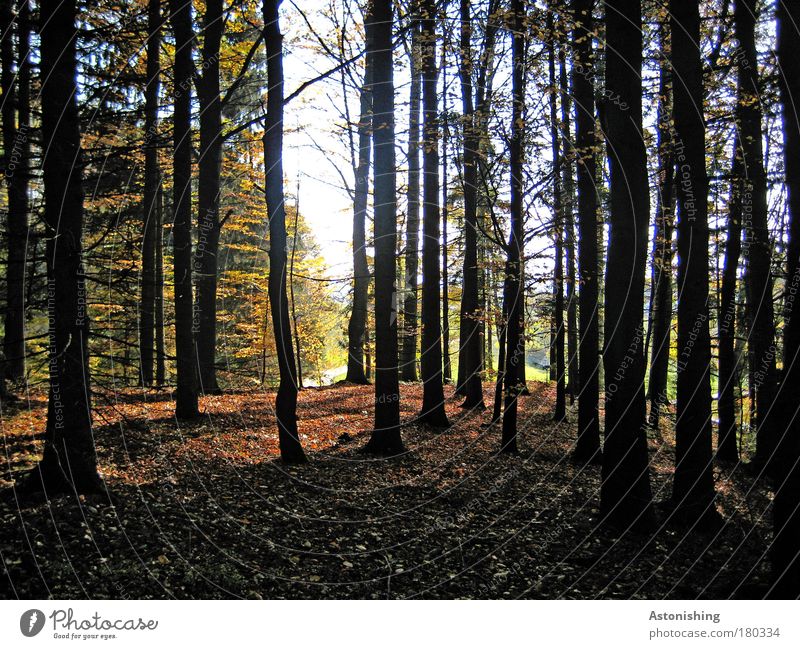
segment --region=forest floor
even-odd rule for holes
[[[372,386],[337,385],[300,392],[299,428],[310,462],[289,468],[279,462],[271,392],[238,392],[202,398],[203,419],[176,427],[167,395],[150,395],[146,404],[135,391],[96,401],[95,432],[99,463],[111,496],[57,497],[0,504],[0,597],[47,598],[720,598],[748,596],[748,585],[763,580],[768,568],[770,491],[742,469],[714,467],[724,526],[710,533],[661,524],[651,536],[619,536],[598,526],[600,467],[574,465],[568,457],[576,434],[575,411],[564,424],[551,422],[554,386],[531,382],[531,396],[521,399],[520,456],[498,455],[500,428],[482,426],[489,413],[462,410],[449,385],[446,390],[451,429],[437,430],[409,423],[402,431],[408,453],[387,461],[359,453],[369,437],[374,395]],[[14,473],[33,465],[41,451],[46,403],[43,399],[2,407],[3,463],[0,488],[11,486]],[[650,433],[653,490],[657,501],[669,498],[674,453],[673,422],[665,420],[661,430]],[[403,420],[412,421],[421,403],[421,385],[401,385]]]

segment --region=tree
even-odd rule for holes
[[[152,386],[154,377],[154,357],[157,333],[155,327],[156,311],[156,262],[157,256],[156,245],[160,244],[161,214],[159,201],[161,180],[158,159],[158,117],[160,88],[161,10],[160,0],[148,0],[148,32],[146,50],[147,61],[146,66],[144,141],[145,163],[143,197],[143,225],[141,289],[141,302],[139,322],[140,362],[140,379],[143,386]]]
[[[603,106],[610,172],[611,199],[609,221],[609,240],[606,270],[604,367],[605,373],[605,433],[602,464],[601,513],[605,522],[620,529],[645,528],[652,524],[652,497],[649,480],[644,383],[646,364],[644,349],[643,310],[649,215],[649,195],[645,145],[642,130],[642,14],[639,0],[614,0],[606,3],[606,91],[613,100],[605,100]]]
[[[0,32],[3,36],[0,51],[2,102],[3,146],[5,154],[4,171],[8,192],[8,197],[6,289],[7,290],[3,340],[4,376],[0,376],[0,383],[6,379],[14,381],[24,378],[26,365],[25,332],[25,264],[28,233],[28,197],[30,146],[30,76],[29,49],[30,20],[28,1],[19,2],[19,13],[16,21],[12,17],[12,0],[4,0],[0,5]],[[16,22],[17,41],[17,56],[15,57],[12,31],[13,23]]]
[[[366,246],[366,226],[371,154],[372,104],[372,32],[373,28],[371,3],[368,5],[364,18],[366,55],[363,80],[360,96],[360,113],[358,125],[358,162],[354,170],[355,180],[354,192],[353,241],[353,304],[348,326],[348,356],[346,381],[363,385],[368,382],[364,367],[364,351],[368,310],[369,271]]]
[[[511,183],[511,220],[507,256],[506,280],[504,294],[504,311],[507,315],[506,334],[506,351],[504,375],[504,401],[501,450],[506,453],[517,453],[517,408],[520,391],[518,363],[525,363],[522,334],[524,258],[522,252],[524,234],[523,217],[523,166],[524,162],[523,145],[524,130],[525,40],[525,14],[523,0],[512,0],[510,5],[512,26],[512,110],[509,152]]]
[[[657,121],[658,181],[654,234],[650,321],[652,345],[648,392],[650,404],[649,425],[654,428],[658,427],[661,408],[667,401],[667,385],[672,317],[672,279],[674,215],[675,170],[671,121],[672,97],[672,75],[669,63],[670,42],[669,21],[666,16],[661,18],[659,25],[660,55],[659,64],[659,97]]]
[[[170,16],[175,40],[173,142],[173,234],[176,369],[177,373],[176,408],[176,418],[189,419],[199,416],[198,406],[193,317],[192,282],[191,191],[192,170],[191,149],[191,88],[194,71],[192,60],[192,46],[193,42],[191,5],[181,0],[170,0]]]
[[[421,98],[420,55],[420,39],[419,2],[415,0],[411,9],[409,61],[410,65],[409,129],[408,134],[408,171],[407,210],[405,260],[405,273],[403,315],[403,332],[400,358],[401,362],[400,374],[405,381],[417,381],[418,276],[420,213],[420,105]]]
[[[194,263],[197,295],[196,336],[199,388],[203,394],[220,393],[216,375],[217,321],[217,285],[220,231],[220,196],[222,153],[222,137],[221,130],[222,104],[220,94],[220,46],[224,24],[222,0],[206,0],[203,22],[202,74],[197,81],[198,95],[200,107],[200,148],[198,166],[198,239]]]
[[[771,267],[772,249],[769,237],[767,197],[767,182],[763,160],[761,104],[755,36],[757,9],[755,0],[735,0],[734,11],[735,33],[739,46],[736,54],[738,74],[736,116],[741,170],[739,196],[743,210],[743,230],[747,264],[745,278],[750,355],[754,374],[756,449],[754,463],[767,467],[775,449],[775,431],[772,427],[770,414],[773,409],[777,378]]]
[[[88,362],[89,318],[86,312],[86,279],[83,264],[83,220],[82,155],[77,96],[76,40],[78,35],[76,5],[74,0],[45,0],[40,4],[41,29],[41,66],[49,74],[43,75],[41,92],[44,196],[44,216],[47,240],[47,299],[49,319],[49,392],[44,454],[37,470],[42,482],[35,481],[35,471],[29,484],[33,489],[41,485],[46,492],[90,493],[103,490],[103,486],[97,471],[97,460],[92,432],[91,393]]]
[[[392,49],[386,45],[392,41],[392,4],[390,0],[373,0],[373,16],[375,23],[373,47],[373,115],[374,180],[375,282],[375,427],[365,450],[378,454],[395,455],[404,451],[400,433],[398,363],[396,273],[395,260],[397,240],[394,92]]]
[[[789,223],[789,244],[787,250],[787,262],[783,365],[783,370],[777,397],[779,406],[781,435],[777,440],[776,455],[777,461],[773,513],[772,578],[771,593],[774,597],[797,599],[800,595],[800,490],[800,418],[798,414],[797,396],[800,392],[800,301],[797,296],[800,292],[800,120],[797,115],[800,104],[800,62],[796,56],[800,46],[800,8],[797,4],[778,0],[778,42],[777,49],[779,69],[778,77],[782,107],[784,146],[785,180],[788,197]]]
[[[423,243],[422,338],[421,372],[423,383],[423,401],[420,421],[439,427],[448,427],[449,423],[444,406],[442,340],[440,308],[440,235],[438,130],[439,130],[435,23],[436,19],[435,0],[423,0],[421,8],[421,56],[423,99]]]
[[[287,249],[288,245],[283,187],[283,108],[284,102],[283,39],[279,23],[279,0],[263,0],[264,31],[267,59],[267,109],[263,141],[266,182],[266,204],[269,221],[269,267],[268,290],[279,371],[279,385],[275,401],[275,414],[278,427],[281,458],[286,463],[305,463],[305,456],[299,438],[296,413],[298,389],[295,359],[293,349],[286,283],[287,279]]]
[[[579,293],[579,358],[578,437],[574,455],[577,461],[598,461],[600,457],[599,405],[599,334],[598,311],[599,290],[597,212],[598,200],[595,179],[597,171],[596,156],[597,143],[595,132],[594,71],[592,44],[594,25],[592,13],[593,0],[573,0],[572,4],[574,24],[572,38],[575,57],[572,73],[572,91],[575,108],[575,145],[577,160],[578,261],[580,286]]]
[[[708,265],[708,227],[707,210],[708,180],[705,164],[705,128],[702,102],[703,90],[700,44],[699,3],[671,0],[671,59],[675,83],[673,90],[677,188],[678,312],[677,346],[678,350],[676,448],[676,463],[672,499],[677,514],[688,522],[711,523],[716,517],[712,462],[710,366],[711,362],[708,305],[709,280]]]

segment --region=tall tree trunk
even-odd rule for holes
[[[553,420],[560,421],[566,418],[566,407],[564,305],[563,238],[563,214],[561,140],[559,129],[556,75],[556,62],[554,17],[555,7],[551,5],[547,11],[548,43],[548,63],[550,94],[550,110],[551,142],[553,162],[553,229],[555,242],[554,279],[554,313],[553,322],[555,333],[556,395]]]
[[[161,388],[165,382],[165,368],[166,364],[164,330],[164,284],[163,261],[163,230],[164,196],[163,187],[160,183],[157,192],[157,209],[156,218],[157,226],[154,243],[155,251],[154,285],[155,283],[154,300],[155,360],[156,364],[155,377],[155,384]]]
[[[567,350],[567,360],[568,382],[566,388],[570,398],[570,404],[573,404],[579,387],[577,346],[578,346],[576,280],[574,200],[574,143],[571,132],[571,115],[572,103],[568,81],[566,58],[566,45],[561,42],[559,50],[559,82],[561,102],[561,142],[563,157],[561,162],[563,199],[562,203],[563,217],[564,247],[566,268]],[[562,38],[566,39],[568,34],[564,33]]]
[[[216,302],[220,230],[220,217],[219,212],[222,156],[220,78],[219,56],[223,25],[223,0],[207,0],[203,24],[204,34],[202,55],[203,61],[203,72],[198,84],[200,111],[200,150],[198,168],[198,240],[194,263],[197,295],[197,315],[194,324],[197,348],[199,388],[203,394],[215,394],[221,392],[216,378],[217,316]]]
[[[650,404],[649,425],[657,429],[662,405],[667,403],[667,386],[672,314],[672,277],[674,213],[675,169],[671,123],[672,95],[672,78],[669,63],[670,41],[668,17],[664,16],[659,26],[661,49],[659,65],[659,99],[657,120],[658,174],[658,202],[656,208],[653,249],[653,265],[651,289],[651,311],[650,315],[652,346],[648,393]]]
[[[732,167],[731,195],[728,209],[727,236],[721,286],[718,324],[719,352],[718,407],[719,421],[717,451],[717,457],[722,460],[738,462],[739,456],[737,442],[738,427],[736,418],[735,395],[734,389],[738,382],[738,360],[735,348],[736,342],[736,298],[737,276],[741,247],[742,208],[739,178],[742,172],[742,160],[739,150],[739,139],[738,134],[734,141],[734,159]]]
[[[601,514],[606,522],[622,529],[648,527],[652,522],[652,497],[649,480],[644,383],[646,366],[643,323],[644,291],[650,207],[645,145],[642,132],[642,16],[640,0],[614,0],[606,3],[606,88],[608,95],[619,99],[604,104],[610,173],[611,203],[605,298],[606,334],[603,357],[606,381],[605,416],[605,438],[603,451],[601,497]]]
[[[464,205],[464,251],[462,296],[460,309],[459,357],[457,392],[465,397],[463,408],[484,408],[481,376],[482,354],[481,349],[480,326],[481,314],[478,273],[478,182],[481,136],[485,129],[485,114],[488,109],[486,91],[489,64],[494,47],[496,28],[492,18],[495,6],[494,1],[489,4],[484,46],[479,67],[477,85],[473,86],[474,66],[472,44],[472,25],[469,0],[461,0],[460,6],[461,22],[460,47],[461,53],[459,69],[462,94],[463,116],[463,183]]]
[[[439,182],[439,130],[435,23],[436,19],[436,9],[435,0],[421,0],[421,54],[423,105],[423,236],[422,341],[421,370],[423,385],[423,401],[420,421],[438,427],[448,427],[449,423],[444,406],[441,324],[440,309],[440,235]]]
[[[74,0],[45,0],[40,4],[41,30],[41,67],[49,72],[43,76],[41,93],[44,193],[44,216],[47,240],[47,301],[49,317],[49,370],[50,378],[45,449],[38,470],[42,482],[32,479],[29,484],[33,489],[41,485],[48,493],[60,490],[85,493],[103,489],[98,472],[92,431],[88,348],[89,324],[82,253],[83,216],[82,156],[77,97],[76,41],[78,32],[76,24],[77,11]]]
[[[421,94],[419,17],[416,13],[420,10],[415,0],[411,22],[410,71],[411,76],[409,110],[407,219],[403,316],[403,331],[401,353],[401,376],[404,381],[417,381],[418,276],[420,213],[420,111]]]
[[[268,87],[267,110],[263,140],[266,175],[266,203],[270,232],[268,289],[279,372],[279,385],[275,402],[275,414],[278,427],[281,458],[286,463],[305,463],[305,456],[299,438],[297,426],[297,377],[289,314],[287,291],[287,235],[283,183],[283,104],[284,100],[283,39],[279,24],[279,0],[263,0],[264,31],[267,59],[267,81]]]
[[[160,84],[161,14],[160,0],[148,0],[148,39],[146,49],[145,124],[144,145],[145,165],[144,174],[142,264],[141,283],[141,300],[139,324],[140,364],[140,381],[143,386],[152,386],[154,377],[156,262],[156,243],[160,227],[159,189],[161,182],[158,160],[158,119]]]
[[[375,214],[374,219],[375,237],[375,427],[365,450],[384,455],[396,455],[404,450],[400,433],[398,361],[396,273],[397,217],[396,190],[394,93],[392,48],[387,46],[392,40],[392,0],[374,0],[373,99],[374,192]]]
[[[191,176],[192,172],[191,149],[191,88],[194,71],[192,60],[193,39],[191,5],[181,0],[170,0],[172,26],[175,38],[175,55],[174,78],[175,92],[173,121],[174,141],[173,166],[173,234],[176,366],[177,373],[176,418],[187,419],[198,416],[197,373],[193,318],[192,277],[191,201],[192,197]]]
[[[739,142],[742,160],[741,195],[744,240],[747,264],[745,278],[747,301],[747,316],[750,327],[749,343],[753,360],[756,443],[755,463],[763,466],[768,464],[775,449],[775,430],[771,423],[777,381],[774,314],[771,271],[771,248],[768,225],[767,184],[763,161],[762,120],[755,35],[757,4],[755,0],[735,0],[734,11],[735,31],[739,46],[737,57],[738,76],[736,117],[740,135]]]
[[[371,150],[372,108],[372,28],[371,3],[367,8],[364,18],[366,54],[363,83],[360,94],[360,113],[358,125],[358,159],[355,174],[353,232],[353,304],[348,326],[348,359],[346,381],[362,385],[368,383],[364,365],[364,352],[368,304],[369,272],[366,243],[366,228]]]
[[[700,33],[699,3],[670,0],[673,76],[681,82],[673,84],[674,122],[676,142],[678,282],[678,357],[676,447],[676,466],[672,498],[680,516],[689,521],[712,522],[716,517],[712,462],[709,310],[708,227],[707,212],[708,180],[705,165],[705,128],[702,103],[703,93],[701,56],[699,47]]]
[[[448,156],[449,122],[447,94],[447,53],[449,44],[446,34],[442,46],[442,57],[441,61],[442,77],[443,116],[442,135],[442,204],[441,208],[442,228],[442,333],[443,359],[443,378],[445,383],[452,382],[452,374],[450,354],[449,288],[448,249]]]
[[[575,141],[577,161],[577,200],[579,237],[578,248],[578,260],[580,284],[579,297],[579,326],[578,367],[580,391],[578,399],[578,436],[574,456],[577,461],[600,460],[599,401],[599,332],[598,309],[599,293],[597,223],[597,211],[598,199],[595,178],[597,171],[595,154],[597,143],[595,132],[594,71],[592,44],[594,25],[592,13],[594,2],[590,0],[572,0],[574,26],[572,37],[575,54],[572,75],[572,91],[575,107]]]
[[[6,296],[3,349],[4,361],[4,376],[0,376],[0,383],[5,379],[15,381],[25,377],[25,263],[28,232],[28,195],[30,147],[30,108],[29,104],[30,82],[29,46],[30,20],[27,0],[20,2],[16,25],[18,48],[16,60],[14,54],[12,0],[3,0],[0,4],[0,27],[2,38],[0,49],[2,100],[3,146],[5,151],[4,172],[8,193]]]
[[[510,147],[509,153],[511,182],[510,236],[508,246],[506,289],[504,293],[504,310],[508,315],[506,330],[506,351],[504,379],[504,402],[501,451],[508,453],[517,453],[517,421],[518,399],[521,390],[518,366],[520,362],[524,365],[525,359],[522,351],[522,326],[524,259],[522,254],[523,238],[523,179],[524,151],[523,147],[524,127],[525,42],[526,36],[525,15],[523,0],[511,0],[512,42],[512,113]]]
[[[772,596],[796,600],[800,595],[800,421],[797,396],[800,392],[800,284],[800,121],[797,116],[800,105],[800,59],[796,56],[800,48],[800,6],[796,3],[778,1],[778,46],[779,80],[782,104],[785,174],[789,212],[789,244],[787,250],[787,260],[783,368],[778,398],[781,434],[778,440],[776,454],[777,459],[773,516],[774,539],[772,549]]]

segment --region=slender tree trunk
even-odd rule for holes
[[[561,103],[561,139],[563,155],[561,164],[563,197],[562,201],[565,261],[566,265],[567,353],[568,384],[566,388],[570,398],[570,404],[573,404],[579,387],[577,345],[578,347],[576,280],[574,197],[574,144],[571,131],[571,117],[572,103],[568,81],[565,44],[561,43],[559,51],[559,80]],[[562,38],[568,38],[565,33]]]
[[[657,133],[658,141],[658,202],[656,208],[653,250],[653,266],[651,288],[651,331],[652,347],[648,391],[650,404],[649,425],[658,429],[661,408],[667,401],[667,386],[672,314],[672,277],[674,213],[675,169],[671,124],[672,94],[672,78],[668,60],[670,49],[669,22],[665,16],[659,27],[661,50],[659,77],[659,96]]]
[[[605,438],[602,463],[601,514],[606,522],[623,530],[647,527],[652,523],[652,499],[649,477],[644,381],[646,367],[643,316],[649,216],[649,195],[645,145],[642,133],[642,13],[640,0],[614,0],[606,3],[606,89],[609,96],[619,98],[604,105],[610,173],[611,203],[605,298],[606,336],[604,348],[604,365],[606,381],[605,416]]]
[[[220,77],[220,47],[223,28],[223,0],[207,0],[204,18],[203,61],[203,72],[198,84],[200,111],[200,151],[198,169],[198,240],[194,263],[197,292],[196,316],[193,325],[197,345],[199,390],[205,394],[216,394],[221,392],[216,378],[217,316],[216,302],[220,230],[220,218],[219,213],[222,155]]]
[[[299,200],[300,192],[300,182],[298,177],[296,195],[294,224],[293,231],[291,256],[289,266],[289,272],[288,281],[290,294],[289,294],[292,324],[296,356],[297,382],[298,389],[302,390],[304,386],[303,381],[302,357],[299,327],[299,320],[296,311],[296,307],[294,287],[294,276],[295,264],[298,242],[298,236],[300,208]]]
[[[463,115],[463,134],[464,252],[462,298],[460,307],[459,360],[457,392],[465,397],[463,408],[484,408],[481,374],[480,303],[478,273],[478,174],[480,159],[480,146],[484,112],[487,108],[485,95],[488,61],[493,49],[495,28],[491,19],[487,20],[485,46],[479,71],[477,88],[473,87],[474,64],[471,42],[472,30],[469,0],[460,0],[461,28],[460,41],[461,57],[459,69],[462,93]]]
[[[782,103],[785,173],[789,212],[789,243],[787,251],[787,265],[783,364],[784,368],[778,395],[779,430],[781,434],[777,441],[773,519],[774,535],[772,550],[772,596],[796,600],[800,595],[800,421],[797,396],[800,392],[800,284],[800,123],[797,113],[800,102],[800,60],[797,55],[800,50],[800,6],[796,3],[778,2],[778,46],[779,80]]]
[[[394,94],[392,48],[387,46],[392,40],[392,0],[374,0],[373,99],[374,192],[375,266],[375,426],[366,451],[384,455],[396,455],[404,450],[400,433],[398,361],[396,273],[397,217],[396,189]]]
[[[159,189],[161,182],[158,160],[158,117],[160,86],[161,12],[160,0],[148,0],[148,39],[146,49],[145,123],[144,146],[145,163],[144,176],[142,262],[141,285],[141,302],[139,324],[140,364],[140,381],[143,386],[152,386],[154,377],[155,317],[156,267],[156,242],[160,228]]]
[[[38,467],[40,482],[32,474],[29,486],[34,489],[42,485],[48,494],[60,490],[82,493],[102,490],[92,432],[88,347],[89,329],[85,277],[82,258],[83,211],[82,158],[76,83],[77,8],[74,0],[45,0],[40,4],[41,30],[41,67],[49,72],[42,78],[41,100],[42,114],[44,197],[44,217],[47,239],[47,301],[49,317],[49,365],[50,381],[45,446],[42,460]]]
[[[283,150],[283,104],[284,100],[283,39],[279,24],[279,0],[263,0],[264,31],[267,59],[267,78],[268,88],[267,111],[263,141],[266,176],[266,202],[270,233],[268,289],[279,372],[279,385],[275,402],[275,414],[278,427],[281,458],[285,463],[303,463],[306,459],[298,436],[296,411],[298,391],[295,359],[293,351],[287,292],[287,238],[282,158]]]
[[[444,358],[443,373],[444,382],[449,384],[452,380],[452,374],[450,354],[449,288],[448,249],[448,149],[449,131],[447,91],[447,60],[448,40],[445,35],[442,47],[442,59],[441,63],[442,77],[443,117],[442,136],[442,204],[441,209],[442,217],[442,342]]]
[[[719,419],[717,450],[717,459],[729,461],[738,461],[739,457],[737,443],[738,428],[736,418],[735,395],[734,389],[738,382],[738,368],[739,360],[735,349],[736,339],[736,299],[737,277],[741,247],[742,209],[739,178],[742,172],[742,160],[739,150],[739,139],[737,135],[734,142],[734,157],[732,172],[731,192],[727,226],[727,238],[722,276],[718,323],[719,351],[718,409]]]
[[[597,146],[595,131],[594,70],[592,47],[594,24],[592,13],[593,0],[572,0],[574,26],[572,38],[575,57],[572,74],[572,90],[575,106],[575,141],[577,161],[577,200],[579,237],[578,260],[580,282],[579,299],[579,325],[578,367],[580,391],[578,398],[578,436],[574,456],[577,461],[600,460],[599,401],[599,328],[598,309],[599,293],[597,223],[597,211],[598,199],[595,179],[597,168],[595,153]]]
[[[364,17],[365,29],[366,59],[364,69],[364,79],[360,94],[360,114],[358,126],[358,161],[355,172],[353,235],[353,267],[354,271],[353,292],[353,305],[348,326],[348,360],[346,381],[362,385],[368,383],[364,365],[364,352],[368,306],[369,272],[366,243],[366,228],[371,150],[372,108],[372,56],[371,49],[372,29],[371,4]]]
[[[194,337],[192,287],[191,188],[192,163],[191,158],[191,90],[193,73],[192,52],[193,39],[191,5],[181,0],[170,0],[171,20],[176,43],[174,74],[175,93],[173,122],[174,140],[173,167],[173,224],[176,363],[177,367],[176,418],[187,419],[198,416],[197,371]]]
[[[504,295],[504,311],[508,313],[504,386],[504,402],[501,451],[508,453],[517,453],[517,419],[518,399],[521,389],[519,378],[518,364],[525,361],[522,345],[522,325],[524,261],[522,253],[523,237],[523,175],[524,155],[523,151],[524,123],[524,63],[526,31],[524,5],[523,0],[511,0],[512,42],[512,115],[510,149],[509,153],[511,182],[511,217],[506,288]]]
[[[440,306],[440,258],[439,155],[438,151],[439,137],[436,48],[436,34],[435,30],[436,12],[435,0],[421,0],[421,64],[423,100],[423,236],[422,341],[421,370],[423,384],[423,401],[420,421],[438,427],[448,427],[449,423],[444,406],[442,350]]]
[[[405,259],[405,272],[403,318],[403,331],[401,353],[401,376],[404,381],[417,381],[418,278],[420,211],[420,107],[421,97],[419,17],[414,14],[411,18],[410,73],[411,77],[409,113],[408,158],[408,184],[407,201],[408,205]],[[419,12],[418,2],[415,2],[413,12]]]
[[[712,468],[712,450],[709,311],[708,232],[707,206],[708,182],[705,165],[705,128],[702,102],[703,92],[701,54],[699,49],[700,21],[698,4],[681,0],[671,0],[672,67],[675,78],[682,82],[674,84],[674,120],[676,140],[678,284],[678,353],[676,448],[676,466],[673,490],[673,504],[687,521],[710,522],[717,517]]]
[[[757,6],[756,0],[735,0],[734,9],[735,31],[739,46],[737,57],[738,77],[736,117],[740,135],[739,142],[742,161],[741,194],[743,230],[747,263],[745,279],[748,319],[751,328],[749,343],[753,360],[756,445],[755,463],[767,466],[775,449],[775,430],[771,423],[777,380],[774,315],[771,270],[772,249],[769,237],[766,175],[764,171],[762,137],[762,120],[755,34]]]
[[[155,283],[154,300],[155,353],[156,366],[155,382],[158,387],[162,387],[165,382],[165,368],[166,364],[164,330],[164,298],[163,291],[164,285],[163,262],[163,229],[164,197],[163,188],[160,183],[157,192],[157,204],[155,242],[154,240],[155,252],[154,285]]]
[[[555,243],[554,278],[554,312],[553,323],[555,331],[556,399],[553,420],[560,421],[566,418],[565,343],[564,319],[563,218],[561,139],[559,132],[556,72],[556,62],[554,18],[555,6],[548,7],[547,20],[549,44],[548,69],[549,73],[551,140],[553,163],[553,227]]]
[[[4,376],[0,376],[0,383],[5,379],[16,381],[25,377],[25,263],[28,233],[28,195],[30,148],[30,108],[29,101],[30,85],[29,44],[30,22],[28,2],[20,2],[16,25],[18,55],[14,57],[12,0],[3,0],[0,4],[0,27],[2,38],[0,49],[2,100],[3,146],[5,151],[4,172],[8,194],[6,293],[3,348],[4,362]]]

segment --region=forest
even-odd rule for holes
[[[782,0],[0,0],[0,110],[4,188],[0,189],[0,431],[0,598],[53,599],[729,599],[800,599],[800,190],[800,2]]]

